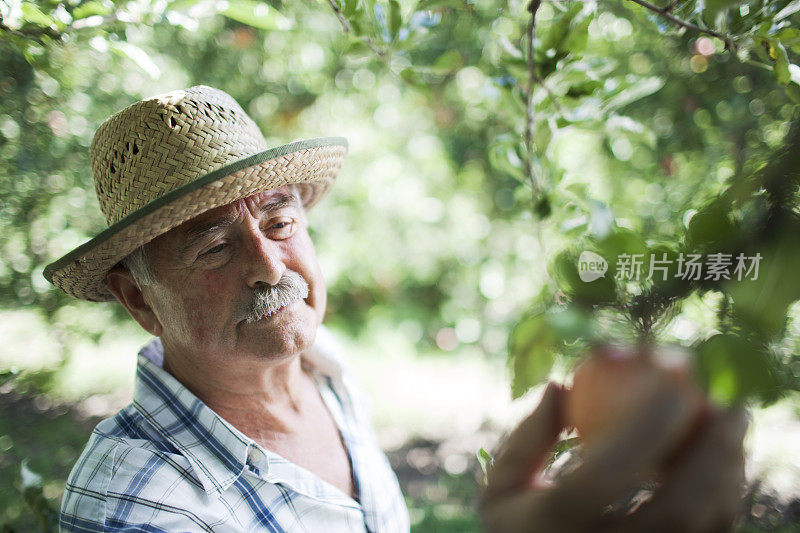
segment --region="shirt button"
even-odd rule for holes
[[[257,463],[259,461],[261,453],[255,448],[253,447],[252,446],[248,452],[248,463],[253,464]]]

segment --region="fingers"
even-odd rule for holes
[[[656,385],[634,409],[621,414],[620,422],[584,444],[583,465],[561,477],[557,483],[544,490],[530,490],[533,476],[538,473],[564,424],[562,411],[564,391],[552,383],[547,389],[538,407],[508,438],[489,474],[489,482],[482,503],[481,513],[488,532],[546,531],[591,531],[602,525],[601,518],[615,532],[687,532],[710,533],[730,530],[740,505],[744,476],[742,440],[748,423],[743,409],[706,412],[707,405],[673,387]],[[658,473],[665,476],[653,499],[625,517],[604,515],[604,511],[630,489]]]
[[[652,500],[642,507],[628,519],[624,531],[666,531],[705,532],[729,531],[739,511],[744,481],[744,455],[742,443],[748,423],[742,408],[713,413],[689,450],[677,462]]]
[[[664,388],[653,390],[630,416],[626,424],[609,431],[586,444],[584,450],[584,463],[574,471],[563,477],[548,495],[551,504],[554,509],[566,505],[563,514],[576,523],[575,527],[586,527],[589,522],[598,518],[606,507],[614,502],[639,481],[657,471],[666,456],[685,436],[691,427],[693,412],[688,400],[678,392]]]
[[[517,488],[528,486],[534,474],[542,467],[548,452],[554,444],[563,426],[562,416],[563,390],[558,384],[549,383],[538,406],[507,438],[487,476],[487,487],[483,499],[488,499]]]

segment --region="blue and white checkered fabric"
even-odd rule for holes
[[[63,532],[123,531],[128,532],[238,532],[242,531],[289,532],[408,532],[408,514],[396,478],[374,438],[360,394],[342,363],[341,353],[330,332],[321,326],[315,344],[303,357],[304,364],[310,371],[339,429],[352,463],[358,502],[310,472],[265,449],[218,416],[161,367],[162,349],[158,338],[143,348],[139,355],[133,402],[113,417],[100,422],[69,477],[62,504],[60,523]]]

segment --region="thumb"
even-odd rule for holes
[[[501,493],[528,486],[532,477],[542,466],[564,425],[562,417],[563,395],[564,389],[559,385],[550,381],[538,406],[507,438],[487,475],[487,485],[484,498],[490,499]]]

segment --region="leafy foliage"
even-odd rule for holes
[[[395,74],[426,100],[454,165],[472,164],[483,171],[497,214],[516,218],[528,211],[546,221],[538,231],[542,234],[560,227],[608,252],[622,250],[612,241],[635,238],[663,242],[673,252],[685,229],[670,214],[698,205],[697,190],[710,197],[731,174],[740,176],[768,154],[800,93],[800,68],[791,62],[800,45],[796,5],[788,1],[651,3],[639,0],[618,3],[548,2],[514,3],[424,1],[328,0],[328,13],[282,4],[240,0],[221,4],[196,0],[179,0],[158,4],[98,2],[32,4],[18,1],[4,4],[2,27],[6,51],[4,69],[15,74],[5,80],[4,136],[22,149],[6,155],[8,174],[28,177],[4,182],[4,213],[6,258],[2,271],[8,304],[35,303],[50,317],[68,303],[35,276],[51,258],[103,226],[99,218],[69,213],[86,202],[80,191],[91,190],[84,154],[90,126],[121,104],[118,91],[110,78],[79,77],[77,69],[59,68],[77,54],[95,54],[105,70],[132,64],[153,79],[164,77],[178,42],[186,49],[179,78],[203,71],[205,82],[223,86],[258,109],[265,124],[290,120],[324,93],[350,57]],[[322,16],[339,18],[344,36],[328,25],[317,40],[346,56],[324,58],[325,67],[307,75],[306,82],[281,89],[268,41],[282,34],[284,49],[291,48],[307,23]],[[590,175],[583,179],[558,154],[578,131],[588,132],[609,157],[604,174],[617,177],[600,192]],[[556,257],[554,275],[576,302],[617,304],[626,298],[607,276],[590,286],[578,281],[568,253]],[[688,243],[720,247],[737,229],[731,220],[716,215],[725,202],[717,202],[696,213],[685,232]],[[670,200],[645,214],[638,209],[635,188],[621,185],[630,179],[645,187],[649,173],[652,190],[663,194],[669,181]],[[222,75],[225,65],[237,65],[244,76],[266,60],[271,68],[262,68],[254,81],[281,101],[281,113],[275,113],[274,99],[259,99],[253,85]],[[775,324],[793,301],[790,291],[770,313],[755,313]],[[222,39],[208,44],[190,34],[223,30]],[[70,121],[61,109],[70,106],[84,117]],[[54,246],[51,236],[62,232],[67,227],[68,240]],[[769,88],[764,75],[769,72],[782,93]],[[524,202],[526,183],[534,198]],[[82,169],[65,177],[64,169]],[[714,169],[721,179],[708,180]],[[67,190],[73,203],[64,205]],[[747,103],[741,95],[754,94]],[[30,157],[45,152],[52,157]]]
[[[515,396],[545,378],[553,364],[609,337],[677,342],[696,348],[698,373],[714,396],[725,402],[749,398],[768,403],[800,387],[798,281],[793,273],[798,257],[797,129],[788,130],[800,99],[800,3],[787,0],[521,1],[461,0],[327,0],[312,4],[274,0],[67,1],[29,2],[10,0],[0,4],[0,305],[5,310],[32,309],[45,320],[64,362],[82,341],[112,335],[125,316],[119,306],[83,306],[54,291],[40,276],[44,265],[103,229],[86,156],[91,133],[104,118],[138,98],[198,82],[216,86],[236,96],[275,144],[293,138],[342,133],[351,138],[352,153],[330,209],[312,213],[315,243],[329,279],[329,322],[356,334],[378,339],[384,331],[401,331],[420,352],[462,347],[501,357],[509,350]],[[687,281],[676,277],[678,259],[693,254],[763,255],[758,280],[708,279]],[[641,255],[669,263],[661,279],[624,280],[615,257]],[[609,261],[606,274],[588,283],[581,278],[579,258],[587,250]]]

